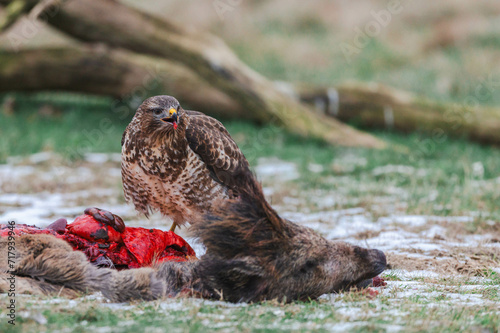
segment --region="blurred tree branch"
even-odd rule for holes
[[[204,110],[208,114],[233,118],[254,120],[253,116],[236,100],[200,78],[192,69],[176,62],[117,49],[109,49],[101,46],[80,48],[73,47],[0,52],[0,92],[23,91],[63,90],[115,97],[119,98],[136,94],[167,91],[181,100],[192,108]],[[277,89],[288,95],[291,100],[297,100],[309,106],[309,110],[316,110],[316,115],[324,114],[345,121],[355,122],[366,128],[391,129],[403,132],[424,131],[441,138],[447,135],[460,136],[483,143],[500,144],[500,110],[491,108],[479,108],[471,110],[462,105],[446,105],[425,100],[407,93],[388,88],[382,85],[353,83],[326,88],[297,86],[286,83],[273,83]]]
[[[0,18],[0,32],[6,31],[9,28],[23,15],[27,13],[35,5],[33,1],[25,0],[14,0],[9,3],[5,6],[3,15]]]
[[[21,90],[65,90],[121,97],[133,94],[135,90],[151,88],[145,82],[153,81],[158,85],[159,93],[167,93],[175,96],[192,107],[213,115],[248,119],[262,123],[271,121],[297,134],[322,139],[330,143],[353,146],[384,147],[384,143],[370,135],[354,129],[336,120],[355,122],[365,127],[378,128],[389,128],[404,132],[423,130],[433,134],[462,136],[485,143],[500,143],[500,113],[497,109],[476,107],[473,111],[461,105],[445,105],[424,100],[380,85],[346,84],[335,87],[307,87],[271,82],[242,63],[220,39],[139,11],[112,0],[74,0],[61,6],[54,15],[45,18],[50,25],[83,42],[102,43],[108,47],[29,50],[18,52],[0,52],[0,91]],[[5,13],[13,12],[3,23],[7,28],[24,13],[37,10],[38,15],[52,6],[57,5],[60,1],[14,0],[0,0],[0,5],[6,6]]]
[[[19,51],[0,51],[0,92],[17,91],[47,91],[54,90],[76,92],[115,97],[120,98],[139,94],[146,95],[156,91],[158,93],[167,91],[178,98],[191,107],[201,109],[212,115],[252,119],[237,102],[199,78],[197,74],[187,67],[177,63],[159,58],[146,56],[123,50],[98,47],[65,47],[61,48],[30,49]]]
[[[224,42],[214,36],[193,30],[186,26],[177,25],[163,19],[144,13],[113,0],[74,0],[61,7],[57,14],[47,17],[47,22],[54,27],[77,39],[86,42],[101,42],[113,47],[123,48],[138,53],[162,58],[180,63],[189,68],[215,88],[238,102],[252,120],[262,123],[272,122],[296,134],[320,139],[333,144],[356,146],[376,147],[380,148],[385,145],[382,141],[369,134],[361,132],[332,118],[315,114],[306,106],[277,90],[271,82],[251,69],[239,60]],[[11,1],[0,0],[0,4],[5,4]]]
[[[12,1],[1,1],[0,3],[5,5],[5,11],[4,15],[0,17],[0,33],[5,31],[17,22],[24,14],[29,14],[29,20],[34,20],[38,18],[42,15],[47,11],[56,6],[61,6],[66,0],[16,0]]]
[[[462,137],[482,143],[500,145],[500,109],[496,108],[480,106],[476,103],[472,106],[467,103],[461,104],[439,103],[379,84],[369,84],[356,82],[343,84],[333,87],[294,87],[288,88],[305,103],[315,107],[319,110],[342,121],[356,123],[364,128],[389,129],[405,133],[409,133],[417,131],[425,132],[436,138],[442,139],[447,136]]]

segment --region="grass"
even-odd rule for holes
[[[30,94],[4,96],[6,98],[15,98],[15,114],[0,113],[0,131],[2,138],[0,145],[0,162],[5,162],[8,156],[24,155],[42,151],[54,151],[62,154],[69,159],[79,159],[87,152],[103,152],[120,151],[120,137],[132,116],[123,117],[122,119],[111,111],[111,100],[66,94]]]
[[[236,305],[193,299],[170,299],[155,302],[126,304],[122,307],[91,298],[81,298],[76,300],[18,295],[17,325],[7,325],[5,307],[0,307],[0,332],[255,332],[382,332],[396,330],[407,332],[498,332],[500,325],[499,301],[500,274],[491,267],[483,267],[474,276],[404,277],[397,269],[383,273],[390,285],[373,300],[361,293],[347,293],[305,303],[280,304],[275,302]],[[293,136],[272,125],[259,127],[246,123],[221,119],[253,166],[263,157],[276,157],[296,164],[301,178],[276,188],[271,200],[277,206],[283,204],[283,197],[299,197],[293,208],[298,211],[313,212],[325,210],[320,204],[323,198],[335,196],[335,202],[326,209],[363,208],[373,221],[392,214],[406,215],[473,216],[473,221],[465,223],[446,221],[436,224],[445,228],[449,234],[444,236],[458,242],[454,235],[491,235],[500,239],[499,183],[500,175],[500,150],[456,139],[437,140],[431,136],[418,133],[408,135],[379,131],[372,133],[390,144],[385,150],[334,147]],[[270,13],[261,11],[269,3],[260,1],[236,7],[234,12],[248,10],[237,23],[228,16],[224,22],[217,18],[208,28],[224,38],[244,62],[271,79],[329,86],[350,80],[377,81],[440,101],[462,103],[491,73],[494,83],[498,82],[500,44],[497,32],[485,33],[441,48],[427,49],[423,46],[440,33],[433,21],[446,18],[435,13],[435,8],[422,1],[422,13],[405,10],[377,37],[372,39],[348,63],[338,44],[354,40],[353,26],[349,22],[320,15],[325,2],[319,1],[309,5],[318,10],[305,10],[296,2],[283,2]],[[0,109],[0,164],[13,156],[52,151],[63,155],[71,166],[89,152],[120,152],[120,139],[138,101],[126,101],[118,106],[110,99],[59,93],[9,94],[0,97],[0,106],[6,98],[15,98],[16,106],[13,114]],[[483,105],[500,106],[498,90],[479,102]],[[452,15],[474,16],[476,6],[464,10],[457,6]],[[492,251],[488,260],[499,266],[500,255]],[[373,10],[385,9],[386,3],[374,1]],[[170,9],[176,12],[193,5],[184,4]],[[25,190],[33,193],[37,189],[28,183]],[[0,295],[0,304],[8,301],[6,295]],[[477,253],[470,249],[459,258]],[[486,18],[492,23],[496,17],[493,13]],[[239,29],[232,29],[231,24],[240,24]],[[245,31],[245,39],[238,34]],[[365,21],[353,25],[363,26]]]
[[[18,323],[13,327],[0,320],[0,332],[60,331],[153,332],[185,332],[227,331],[260,332],[293,331],[302,332],[321,331],[381,332],[404,324],[407,332],[495,331],[500,326],[500,314],[494,304],[498,304],[499,273],[490,269],[483,272],[478,289],[462,290],[460,286],[470,284],[466,279],[451,279],[441,282],[419,277],[404,280],[393,270],[384,277],[396,284],[373,300],[360,293],[348,293],[337,296],[333,301],[323,299],[307,303],[277,304],[270,302],[232,307],[226,304],[192,299],[168,300],[163,302],[137,303],[118,309],[108,307],[104,302],[88,299],[72,301],[48,298],[19,296],[18,301]],[[392,204],[401,204],[398,213],[446,216],[463,215],[477,215],[473,222],[454,226],[458,233],[498,233],[498,223],[488,223],[500,219],[497,207],[499,196],[497,180],[500,167],[500,151],[491,147],[482,146],[458,139],[436,142],[422,134],[405,135],[379,131],[374,134],[390,143],[387,150],[334,147],[318,142],[304,140],[271,125],[260,127],[237,121],[223,121],[253,166],[263,157],[276,157],[296,164],[301,175],[299,179],[286,185],[285,191],[293,190],[320,193],[307,199],[297,209],[322,210],[314,201],[331,193],[341,193],[344,199],[333,208],[363,207],[374,216],[385,216],[390,210],[380,212],[380,199],[390,199]],[[37,94],[33,95],[15,95],[18,102],[13,115],[0,114],[0,127],[3,139],[0,151],[2,162],[12,155],[24,155],[46,150],[63,154],[70,164],[88,152],[119,152],[121,135],[131,116],[120,118],[114,116],[109,100],[62,94]],[[484,304],[460,304],[449,293],[457,293],[463,297],[482,297]],[[57,111],[47,115],[39,110],[48,103]],[[102,119],[112,119],[112,126],[99,127]],[[393,188],[407,194],[403,198],[394,197]],[[409,282],[430,286],[426,289],[415,289]],[[389,166],[404,166],[403,171],[384,169]],[[0,309],[0,317],[4,317],[5,309]],[[311,165],[322,166],[311,171]],[[429,139],[433,146],[429,150]]]
[[[468,233],[483,229],[498,229],[498,224],[488,225],[489,221],[500,218],[500,212],[496,209],[500,194],[497,189],[496,179],[500,176],[500,151],[494,147],[483,146],[458,139],[448,139],[436,141],[431,137],[418,133],[407,135],[380,131],[373,133],[389,143],[389,149],[377,150],[357,148],[333,147],[319,142],[302,139],[271,125],[259,127],[244,122],[222,120],[253,167],[261,157],[275,157],[296,163],[302,176],[295,184],[296,188],[313,189],[326,192],[334,190],[343,194],[345,199],[338,208],[346,208],[351,201],[353,205],[367,207],[374,206],[374,198],[393,197],[392,189],[397,189],[406,193],[404,213],[410,214],[445,215],[475,215],[475,221],[467,225]],[[0,112],[0,130],[3,139],[0,144],[0,162],[5,162],[8,156],[31,154],[42,151],[53,151],[61,154],[69,160],[78,160],[87,152],[120,152],[121,136],[133,112],[121,117],[114,113],[110,101],[105,99],[59,94],[37,94],[33,95],[16,95],[16,112],[10,115]],[[49,115],[43,114],[41,110],[48,102],[55,111]],[[311,172],[311,165],[319,165],[321,171]]]
[[[359,293],[351,293],[338,296],[334,302],[325,299],[303,303],[279,304],[272,302],[235,306],[231,306],[224,303],[191,299],[170,300],[144,303],[140,302],[118,309],[89,300],[78,301],[77,306],[69,301],[54,302],[49,298],[32,297],[26,298],[19,310],[26,315],[18,319],[18,325],[11,327],[6,326],[4,320],[0,325],[1,332],[52,332],[71,328],[72,332],[104,331],[109,332],[203,332],[212,331],[273,332],[282,331],[305,332],[324,332],[328,331],[379,332],[406,322],[406,332],[450,332],[474,330],[480,327],[487,331],[493,331],[499,324],[499,316],[492,305],[453,305],[454,301],[443,294],[428,294],[403,297],[396,295],[384,294],[373,300]],[[431,305],[442,304],[439,308]]]

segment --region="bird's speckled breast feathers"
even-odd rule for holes
[[[208,211],[212,205],[221,200],[227,198],[227,190],[217,182],[213,180],[207,167],[198,154],[191,149],[186,138],[186,129],[189,125],[189,117],[186,113],[174,133],[149,132],[142,127],[140,117],[134,118],[127,128],[124,134],[122,148],[122,175],[125,197],[127,201],[133,203],[138,211],[147,215],[152,211],[159,211],[164,215],[172,217],[177,224],[182,225],[195,215]]]

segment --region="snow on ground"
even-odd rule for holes
[[[32,224],[43,227],[62,217],[67,218],[69,222],[82,213],[86,207],[95,206],[106,209],[122,217],[129,226],[155,227],[166,231],[172,222],[156,213],[148,220],[137,215],[132,206],[123,202],[121,190],[120,154],[88,153],[80,165],[70,166],[53,162],[61,159],[50,153],[38,153],[25,158],[15,157],[9,159],[8,163],[0,166],[0,223],[14,220],[18,223]],[[293,193],[282,198],[281,203],[275,206],[283,217],[311,228],[332,240],[341,240],[362,246],[383,250],[415,257],[425,257],[437,251],[450,252],[450,248],[474,247],[483,246],[499,249],[500,243],[487,243],[493,237],[487,234],[463,236],[453,241],[444,239],[448,229],[438,224],[444,221],[448,223],[464,223],[473,221],[473,216],[455,216],[391,215],[374,218],[365,208],[357,207],[346,209],[331,209],[337,194],[333,193],[328,197],[312,189],[310,193]],[[299,177],[299,173],[295,164],[274,158],[261,158],[256,168],[257,175],[266,185],[264,189],[267,195],[273,195],[273,183],[281,184]],[[294,208],[299,204],[303,197],[318,198],[320,211],[312,212],[308,209],[298,211]],[[377,173],[390,172],[411,172],[402,166],[377,167],[373,172]],[[204,247],[193,239],[183,230],[181,234],[187,237],[199,252],[204,252]],[[46,184],[59,183],[64,185],[51,188]],[[24,193],[16,192],[16,188],[24,188]],[[95,180],[100,177],[105,177],[103,181]],[[359,237],[360,233],[368,236]],[[355,160],[354,164],[363,162]]]
[[[465,305],[487,305],[492,302],[484,296],[484,284],[474,282],[471,277],[449,268],[454,265],[467,265],[476,259],[477,253],[468,249],[483,249],[500,256],[500,243],[490,241],[493,237],[487,234],[447,236],[449,225],[457,225],[472,222],[473,216],[447,216],[403,215],[394,213],[376,217],[365,207],[354,207],[346,209],[332,209],[342,199],[341,193],[326,194],[316,190],[300,193],[292,189],[274,205],[283,217],[313,229],[329,239],[345,241],[365,247],[376,248],[384,251],[394,268],[383,273],[391,278],[387,287],[381,290],[381,295],[395,297],[401,302],[416,295],[426,300],[428,308],[459,302]],[[70,222],[87,207],[96,206],[120,215],[129,226],[153,227],[166,230],[170,227],[170,221],[156,214],[148,220],[137,215],[132,207],[123,201],[119,161],[119,154],[91,154],[75,167],[53,162],[55,157],[44,152],[25,158],[11,158],[8,163],[0,166],[0,224],[13,220],[17,223],[33,224],[43,227],[63,216]],[[264,181],[266,195],[273,196],[279,185],[300,177],[296,164],[273,159],[261,159],[256,169],[259,178]],[[360,326],[367,317],[378,315],[344,302],[341,295],[323,295],[321,302],[330,302],[337,314],[345,318],[345,323],[324,329],[340,332]],[[69,309],[91,299],[106,307],[118,310],[133,309],[136,305],[107,302],[101,295],[91,295],[79,300],[49,299],[42,302],[63,302]],[[208,304],[209,300],[167,300],[160,302],[157,308],[164,312],[186,310],[196,302]],[[470,282],[445,293],[446,287],[437,282],[429,283],[433,279],[437,281],[450,276],[454,278],[461,277]],[[402,331],[398,318],[405,314],[393,309],[383,314],[393,323],[383,328],[388,331]],[[230,327],[231,321],[215,320],[207,314],[202,324],[212,328]],[[399,166],[386,166],[373,171],[377,173],[394,172],[404,173],[415,172]],[[187,234],[185,229],[180,232],[201,256],[205,247]],[[291,323],[289,327],[280,322],[280,330],[304,330],[313,329],[306,324]],[[305,197],[316,201],[316,211],[306,207],[297,209]],[[22,314],[42,324],[45,318],[37,311]],[[399,188],[386,189],[390,195],[405,197]],[[220,307],[242,307],[247,305],[215,302]],[[327,312],[316,311],[313,315],[317,318],[328,316]],[[308,167],[313,172],[322,172],[316,164]],[[274,315],[278,317],[285,316],[277,306]],[[413,265],[413,261],[425,261],[425,265]],[[491,269],[500,273],[500,268],[492,264]],[[375,307],[380,307],[379,300],[375,299],[373,303]],[[364,162],[353,160],[351,164],[355,165]],[[358,318],[355,324],[349,321]],[[262,329],[273,329],[267,326]]]

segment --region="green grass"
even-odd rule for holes
[[[353,332],[383,332],[388,326],[405,324],[405,332],[453,332],[471,330],[480,327],[487,331],[494,331],[500,323],[500,319],[491,306],[483,305],[470,306],[464,305],[457,305],[450,307],[453,301],[444,296],[429,297],[416,295],[405,298],[388,295],[379,296],[377,300],[370,299],[359,293],[338,297],[334,303],[324,300],[302,303],[280,304],[269,302],[231,307],[222,303],[189,299],[169,300],[162,302],[135,303],[128,307],[117,310],[89,300],[79,300],[76,306],[64,301],[48,306],[50,298],[33,297],[22,302],[21,309],[26,315],[18,317],[16,326],[8,326],[2,319],[0,326],[1,332],[28,332],[33,331],[44,332],[65,331],[70,328],[72,332],[102,331],[111,332],[211,332],[215,331],[268,332],[326,332],[338,325],[349,325],[344,329]],[[443,307],[427,307],[431,304],[443,304]],[[351,320],[353,313],[357,316],[357,320]]]
[[[304,303],[280,304],[270,302],[232,307],[222,304],[191,299],[169,300],[165,302],[133,303],[130,308],[111,309],[100,301],[80,299],[73,303],[66,300],[50,304],[51,298],[19,296],[17,326],[7,325],[4,308],[0,309],[0,332],[49,332],[60,331],[83,332],[207,332],[211,331],[276,332],[325,332],[334,329],[353,332],[383,332],[396,325],[408,332],[450,332],[473,331],[496,332],[500,326],[500,315],[496,306],[500,300],[499,289],[500,275],[491,269],[485,269],[480,283],[463,277],[444,277],[433,282],[417,276],[410,282],[424,284],[425,289],[415,289],[392,270],[384,278],[399,285],[371,300],[361,293],[340,294],[334,301],[323,300]],[[221,119],[253,166],[263,157],[276,157],[297,164],[300,179],[286,184],[285,191],[298,190],[318,194],[301,200],[299,209],[322,210],[315,201],[331,193],[341,194],[342,198],[333,208],[363,207],[376,222],[377,217],[393,213],[396,205],[398,214],[418,214],[444,216],[476,216],[472,222],[446,226],[460,233],[500,233],[500,223],[498,180],[500,176],[500,149],[449,138],[439,141],[419,132],[408,135],[379,131],[372,133],[390,144],[383,150],[337,147],[292,135],[273,125],[258,127],[248,123]],[[15,113],[10,115],[0,111],[0,163],[5,163],[10,156],[27,155],[43,151],[51,151],[61,154],[68,160],[79,160],[87,152],[120,152],[121,135],[131,118],[137,103],[127,101],[117,104],[111,99],[59,93],[8,94],[16,100]],[[388,48],[375,38],[347,65],[338,50],[326,51],[335,60],[319,70],[287,63],[278,51],[254,52],[252,45],[247,43],[232,45],[245,62],[272,79],[304,82],[321,85],[330,85],[350,79],[382,82],[442,101],[459,102],[473,92],[480,78],[458,70],[464,66],[465,51],[451,47],[443,50],[441,55],[457,72],[447,73],[454,84],[446,93],[436,88],[443,73],[425,61],[417,62]],[[290,28],[322,47],[330,36],[322,25],[307,17],[291,28],[272,21],[262,27],[263,33],[285,39]],[[485,304],[465,305],[451,297],[451,293],[481,296]],[[477,40],[476,45],[486,48],[496,48],[498,38],[488,36]],[[410,167],[411,172],[379,172],[389,165]],[[495,94],[489,99],[481,102],[486,105],[500,105],[500,94]],[[50,105],[53,112],[49,115],[42,110],[45,105]],[[311,172],[311,164],[321,166],[322,171]],[[479,288],[471,290],[460,288],[477,284]],[[382,202],[390,202],[387,210]],[[0,303],[8,299],[0,295]]]
[[[120,152],[120,137],[132,116],[132,112],[124,116],[120,113],[113,112],[112,101],[107,99],[65,94],[36,94],[32,95],[24,94],[10,96],[16,98],[14,114],[10,115],[0,112],[0,134],[2,138],[0,142],[0,162],[5,162],[8,156],[23,155],[44,151],[52,151],[60,153],[69,159],[79,159],[87,152]],[[48,106],[54,114],[48,115],[43,112],[42,108]]]
[[[296,163],[302,177],[295,183],[299,188],[340,191],[345,194],[345,201],[360,206],[370,207],[374,198],[390,196],[388,188],[397,188],[408,193],[406,214],[467,215],[477,211],[475,221],[467,225],[469,233],[484,229],[498,229],[498,224],[488,225],[488,220],[500,218],[497,206],[500,196],[495,179],[500,176],[500,151],[494,147],[483,146],[458,139],[435,140],[431,137],[418,133],[407,135],[380,131],[373,133],[390,144],[388,149],[378,150],[357,148],[335,147],[319,142],[300,138],[271,125],[260,127],[243,122],[222,120],[237,142],[253,167],[257,164],[258,158],[275,157]],[[133,113],[130,107],[128,114],[114,112],[112,100],[61,94],[37,94],[33,95],[17,95],[16,112],[11,116],[0,112],[0,130],[2,138],[0,145],[0,162],[5,162],[8,156],[25,155],[43,151],[53,151],[61,154],[70,160],[79,159],[87,152],[120,152],[121,136]],[[399,165],[412,168],[410,173],[388,172],[378,173],[380,166]],[[49,102],[57,110],[56,115],[47,116],[40,113],[39,109]],[[323,171],[316,173],[309,171],[310,164],[321,164]],[[337,208],[346,208],[347,203]]]
[[[395,270],[385,273],[385,279],[397,285],[371,300],[361,293],[348,293],[337,296],[333,301],[322,300],[303,303],[279,304],[272,302],[235,306],[192,299],[167,300],[163,302],[133,303],[128,308],[112,309],[100,300],[80,299],[73,301],[43,297],[17,296],[17,325],[7,325],[5,307],[0,307],[0,332],[245,332],[325,332],[333,330],[355,332],[385,332],[398,325],[403,332],[498,332],[500,325],[499,301],[500,274],[489,267],[478,273],[480,281],[462,276],[431,278],[416,277],[409,281],[424,287],[419,289],[404,280]],[[301,199],[297,209],[322,210],[315,201],[330,194],[340,194],[342,198],[333,208],[363,207],[375,222],[379,216],[395,213],[447,216],[468,215],[476,216],[471,223],[448,223],[447,230],[456,230],[460,234],[500,234],[500,221],[498,180],[500,176],[500,150],[459,139],[446,139],[438,142],[430,136],[418,133],[408,135],[379,131],[373,133],[390,144],[386,150],[335,147],[297,137],[271,125],[259,127],[246,123],[221,119],[253,166],[263,157],[276,157],[297,164],[300,179],[284,185],[284,191],[301,191],[317,195]],[[497,59],[500,41],[497,34],[486,34],[475,37],[464,47],[450,46],[427,51],[422,46],[430,40],[430,21],[392,23],[385,33],[406,38],[408,27],[413,27],[409,39],[416,31],[421,35],[414,41],[422,45],[407,53],[389,46],[385,37],[373,38],[348,64],[338,45],[353,27],[342,27],[335,31],[313,15],[305,13],[291,22],[283,14],[262,23],[251,21],[257,26],[252,37],[234,39],[230,46],[244,62],[270,79],[330,86],[350,80],[376,81],[440,101],[461,103],[474,94],[476,88],[489,74],[498,72],[496,64],[486,65],[484,59]],[[137,101],[117,102],[111,99],[59,93],[0,95],[0,106],[4,97],[14,97],[16,101],[15,113],[9,116],[0,110],[0,163],[5,163],[10,156],[27,155],[43,151],[51,151],[61,154],[68,160],[79,160],[87,152],[120,152],[121,136],[133,114]],[[451,294],[482,296],[483,304],[465,304],[452,298]],[[389,165],[411,167],[412,172],[375,172]],[[480,101],[482,105],[500,106],[500,95],[496,90],[489,98]],[[54,107],[52,116],[42,110],[45,104]],[[311,164],[321,165],[323,171],[311,172]],[[310,49],[305,53],[297,52],[296,45]],[[228,30],[228,26],[217,20],[219,29]],[[0,304],[6,304],[7,297],[0,294]],[[478,285],[471,290],[461,287]],[[499,258],[490,258],[497,263]]]
[[[251,67],[271,79],[309,84],[315,86],[333,86],[350,81],[377,82],[438,101],[461,103],[466,102],[468,97],[474,97],[479,86],[489,81],[488,77],[492,76],[492,93],[479,101],[482,105],[496,106],[500,105],[500,95],[497,87],[498,77],[497,70],[485,71],[480,61],[471,65],[471,52],[473,48],[477,54],[491,52],[495,54],[499,49],[499,38],[497,34],[486,35],[475,39],[472,48],[449,46],[436,51],[418,55],[403,53],[392,48],[383,41],[376,38],[370,39],[365,46],[360,49],[358,53],[346,59],[340,48],[340,43],[352,43],[352,40],[338,40],[329,33],[324,33],[320,27],[313,28],[305,35],[290,33],[290,27],[281,25],[277,22],[272,22],[262,27],[262,33],[273,36],[270,40],[276,39],[291,47],[298,40],[306,40],[320,60],[297,59],[284,53],[283,48],[275,47],[270,41],[268,46],[258,46],[263,49],[255,52],[255,45],[244,41],[235,41],[230,45],[240,58]]]

